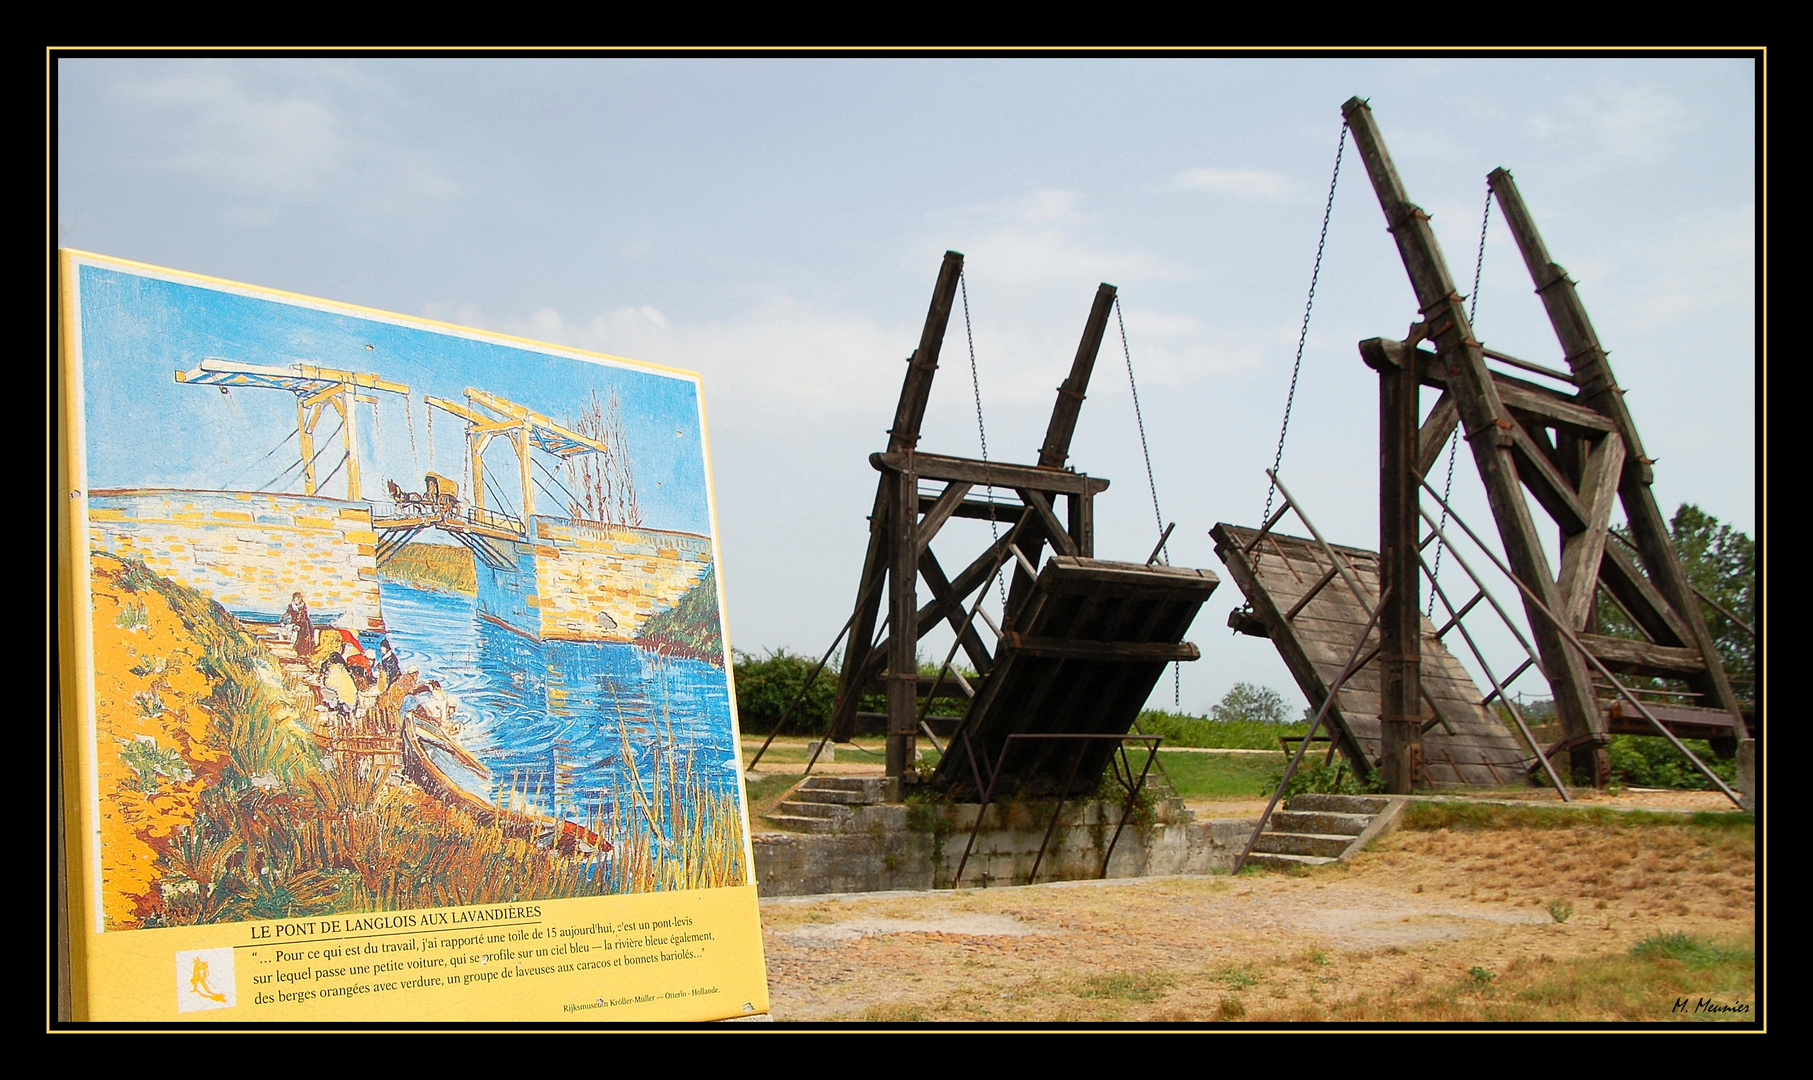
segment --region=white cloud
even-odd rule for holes
[[[1025,220],[1035,222],[1079,223],[1084,219],[1075,206],[1080,196],[1078,192],[1055,189],[1039,189],[1030,194],[1022,204],[1021,217]]]
[[[1015,223],[985,231],[966,245],[966,264],[993,284],[1015,289],[1041,287],[1064,281],[1094,282],[1102,280],[1129,280],[1137,278],[1178,279],[1194,276],[1187,267],[1145,252],[1104,250],[1078,241],[1065,230],[1057,228],[1029,228]]]
[[[1172,182],[1175,188],[1183,190],[1198,189],[1242,198],[1281,199],[1289,193],[1291,186],[1287,178],[1281,174],[1252,169],[1228,169],[1206,166],[1187,170],[1177,175]]]
[[[736,320],[677,326],[653,305],[617,306],[571,322],[554,308],[544,308],[516,320],[490,321],[468,305],[434,304],[431,317],[455,316],[474,325],[486,325],[507,333],[698,372],[704,377],[715,412],[734,418],[742,404],[787,402],[799,415],[837,411],[882,409],[897,387],[887,385],[899,375],[887,361],[902,359],[917,336],[917,328],[885,329],[864,316],[817,311],[783,296],[757,305]]]
[[[1659,163],[1672,149],[1677,138],[1691,125],[1688,111],[1678,99],[1647,85],[1626,85],[1604,78],[1591,90],[1565,95],[1556,111],[1532,114],[1526,122],[1529,131],[1540,138],[1561,140],[1578,145],[1590,158],[1611,158],[1643,164]]]
[[[169,76],[120,80],[114,89],[129,103],[176,118],[168,135],[172,146],[158,164],[223,188],[291,196],[315,193],[346,158],[345,136],[332,112],[322,102],[294,96],[259,100],[225,74],[188,72]]]
[[[112,93],[153,150],[148,155],[150,166],[188,178],[224,194],[220,213],[238,225],[268,223],[271,208],[289,203],[328,200],[369,218],[421,213],[445,205],[462,191],[460,185],[443,172],[432,156],[387,127],[380,103],[386,95],[366,76],[331,65],[310,66],[302,86],[283,85],[294,69],[260,65],[238,70],[170,65],[139,66],[112,85]],[[355,109],[342,98],[362,103]]]
[[[1680,223],[1636,259],[1637,264],[1655,274],[1635,312],[1638,326],[1662,326],[1715,312],[1753,321],[1756,313],[1755,261],[1756,233],[1754,204],[1725,213]]]

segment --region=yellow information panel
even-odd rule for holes
[[[61,652],[70,989],[75,1019],[102,1021],[534,1022],[711,1020],[766,1014],[768,1004],[722,599],[702,394],[695,374],[68,251],[61,253]]]

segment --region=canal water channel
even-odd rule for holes
[[[380,596],[390,639],[405,669],[415,667],[422,678],[438,680],[458,705],[459,741],[490,770],[488,779],[436,757],[453,780],[490,802],[583,823],[612,817],[613,806],[629,813],[653,791],[657,777],[690,776],[706,791],[735,798],[740,767],[733,739],[727,674],[704,661],[659,655],[634,644],[539,641],[480,616],[473,597],[383,580]]]

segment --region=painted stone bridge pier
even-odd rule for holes
[[[507,568],[481,560],[476,564],[480,615],[541,640],[632,642],[650,617],[671,607],[711,571],[712,547],[709,536],[541,516],[529,518],[530,539],[499,544],[506,555]]]
[[[150,569],[212,597],[237,616],[265,622],[278,620],[295,592],[302,592],[318,622],[375,634],[385,632],[379,587],[382,521],[374,524],[372,503],[283,493],[111,488],[88,493],[88,532],[92,549],[144,561]],[[530,518],[521,540],[487,539],[488,558],[476,561],[479,614],[525,635],[542,640],[633,642],[649,618],[673,605],[711,572],[713,551],[709,536],[536,515]]]

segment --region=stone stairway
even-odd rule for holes
[[[1325,794],[1302,794],[1287,800],[1284,809],[1273,813],[1246,864],[1278,869],[1323,865],[1351,858],[1377,837],[1395,826],[1408,800],[1386,796],[1360,796]]]
[[[812,775],[763,818],[772,825],[789,831],[816,833],[844,833],[864,831],[877,824],[887,827],[889,816],[899,816],[904,827],[905,806],[885,803],[887,781],[884,777]]]

